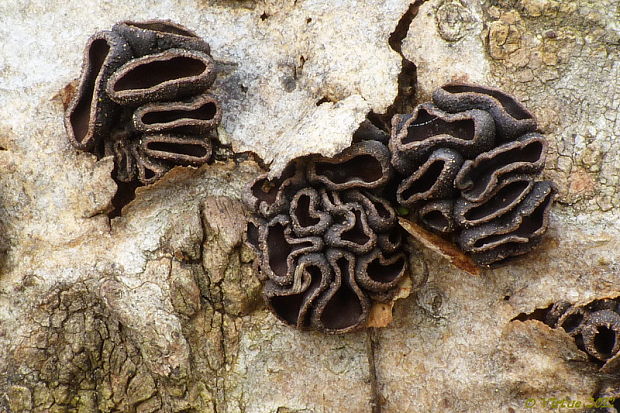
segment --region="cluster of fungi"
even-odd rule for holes
[[[258,254],[260,275],[264,282],[263,295],[270,310],[287,324],[304,329],[315,329],[332,333],[353,331],[366,325],[371,302],[391,300],[407,271],[407,259],[395,210],[405,210],[424,227],[455,242],[481,266],[496,266],[533,249],[540,241],[548,226],[549,213],[556,191],[552,182],[538,180],[544,165],[547,145],[532,114],[518,101],[500,90],[474,85],[454,83],[436,89],[432,103],[419,104],[411,114],[394,116],[387,147],[379,134],[374,140],[369,135],[334,157],[308,156],[292,160],[278,178],[259,177],[250,188],[249,205],[256,212],[248,227],[248,242]]]
[[[334,157],[310,156],[296,159],[289,163],[279,178],[270,181],[266,175],[257,178],[250,190],[249,201],[258,213],[248,225],[248,242],[260,255],[260,273],[263,277],[265,301],[274,314],[286,323],[303,329],[310,328],[332,333],[343,333],[360,328],[367,321],[372,301],[382,302],[392,299],[405,275],[407,267],[406,255],[401,251],[402,234],[397,222],[396,212],[383,196],[385,188],[392,175],[388,148],[379,141],[363,141],[353,145]]]
[[[206,92],[215,80],[215,67],[208,44],[187,28],[168,21],[155,20],[143,22],[126,21],[114,25],[111,31],[101,31],[90,37],[85,48],[82,70],[77,89],[66,110],[65,124],[70,142],[75,148],[93,153],[99,158],[113,155],[115,166],[115,177],[118,182],[148,184],[154,182],[175,165],[199,165],[208,161],[212,154],[212,139],[221,117],[221,110],[218,101]]]
[[[277,179],[261,176],[251,186],[248,200],[255,214],[248,224],[248,244],[257,251],[264,296],[268,307],[283,321],[298,328],[337,333],[353,331],[366,325],[372,303],[392,301],[406,275],[408,260],[396,211],[406,211],[424,227],[454,241],[481,266],[500,265],[512,257],[525,254],[539,243],[548,225],[549,210],[557,191],[551,182],[538,180],[544,165],[547,144],[532,115],[521,103],[498,89],[452,82],[433,92],[433,102],[418,105],[411,114],[393,116],[391,135],[372,129],[358,131],[356,143],[333,157],[311,155],[292,160]],[[100,157],[113,156],[116,181],[133,185],[153,183],[175,165],[199,165],[211,160],[216,128],[222,117],[219,102],[206,92],[215,80],[215,67],[208,44],[189,29],[168,21],[155,20],[143,22],[121,22],[92,36],[87,42],[79,85],[65,112],[65,124],[71,145]]]
[[[454,241],[480,265],[498,265],[515,256],[525,254],[538,244],[547,228],[549,211],[556,192],[554,185],[548,181],[538,181],[538,177],[544,166],[547,145],[544,136],[536,132],[537,124],[532,114],[514,98],[497,89],[464,84],[446,84],[433,93],[433,103],[420,104],[411,115],[398,115],[393,118],[390,145],[393,166],[400,174],[401,180],[396,192],[397,203],[410,208],[423,226],[437,232]]]
[[[545,314],[543,321],[553,328],[562,328],[574,339],[578,347],[603,366],[604,371],[620,368],[620,298],[597,300],[582,306],[573,305],[565,301],[556,302]]]

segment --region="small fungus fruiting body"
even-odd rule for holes
[[[548,226],[550,208],[557,192],[552,182],[537,180],[544,166],[547,144],[544,136],[536,132],[537,124],[532,114],[516,99],[498,89],[461,83],[450,83],[433,92],[433,103],[420,104],[410,115],[398,115],[393,118],[390,144],[392,164],[400,175],[396,196],[397,202],[415,213],[422,225],[452,239],[480,265],[495,266],[503,263],[512,257],[527,253],[539,243]]]
[[[619,366],[620,358],[620,299],[607,299],[597,300],[585,305],[579,306],[573,305],[565,301],[555,303],[546,313],[544,322],[553,328],[562,328],[574,339],[578,347],[587,353],[602,366],[602,370],[609,372],[616,371]]]
[[[151,184],[175,165],[199,165],[208,161],[212,153],[211,139],[215,136],[214,131],[221,119],[220,102],[206,92],[215,80],[215,67],[208,44],[189,29],[169,21],[152,20],[143,22],[126,21],[115,24],[111,31],[101,31],[92,36],[87,43],[77,92],[68,105],[65,116],[65,124],[70,142],[76,148],[94,153],[98,157],[113,156],[115,161],[115,177],[119,182]]]
[[[301,329],[314,329],[330,333],[342,333],[357,330],[365,325],[373,301],[383,302],[392,299],[407,270],[407,258],[400,248],[402,238],[394,209],[382,196],[382,191],[391,175],[388,148],[380,142],[370,140],[356,143],[334,157],[310,156],[293,160],[285,169],[279,178],[270,179],[262,175],[252,184],[248,201],[257,213],[248,226],[248,240],[259,256],[260,274],[264,281],[263,294],[268,307],[281,321]]]

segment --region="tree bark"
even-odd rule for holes
[[[579,304],[620,295],[620,224],[620,116],[620,5],[614,0],[454,0],[326,1],[178,0],[171,2],[119,2],[37,0],[0,3],[0,248],[0,412],[490,412],[523,411],[529,398],[539,403],[527,411],[548,411],[539,400],[551,398],[587,401],[617,381],[617,375],[603,373],[563,330],[548,327],[529,316],[561,300]],[[461,270],[415,239],[410,261],[417,291],[396,303],[392,325],[338,337],[299,331],[284,326],[263,307],[253,253],[242,242],[248,212],[241,201],[246,187],[264,168],[246,156],[194,168],[177,167],[152,186],[140,188],[118,217],[110,217],[117,186],[111,176],[113,161],[77,152],[68,143],[62,120],[69,85],[78,74],[82,50],[89,35],[125,19],[140,20],[154,17],[170,19],[192,28],[210,43],[219,70],[214,92],[223,104],[224,116],[218,132],[220,141],[237,152],[254,151],[276,176],[291,158],[311,153],[333,155],[350,144],[353,133],[365,119],[381,120],[428,100],[433,89],[450,80],[464,80],[497,86],[516,95],[534,112],[550,145],[544,176],[557,184],[561,194],[553,210],[551,226],[540,249],[510,265],[475,276]]]

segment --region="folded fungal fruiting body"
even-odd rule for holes
[[[451,238],[480,265],[498,265],[515,256],[525,254],[538,244],[548,226],[549,212],[556,193],[555,186],[550,182],[537,180],[544,166],[547,144],[543,135],[536,133],[537,125],[532,114],[516,99],[498,89],[459,83],[443,85],[433,93],[433,103],[420,104],[411,115],[396,115],[392,121],[392,132],[389,144],[392,164],[398,173],[397,202],[413,211],[423,226]]]
[[[616,371],[620,365],[620,300],[617,298],[597,300],[582,306],[576,306],[564,301],[556,303],[546,312],[544,322],[553,328],[562,328],[574,339],[578,347],[587,353],[602,366],[602,370],[606,372]]]
[[[248,242],[258,254],[261,277],[264,281],[263,294],[269,309],[285,323],[303,329],[315,329],[331,333],[342,333],[359,329],[365,325],[373,301],[386,301],[392,299],[407,270],[407,258],[401,250],[401,233],[394,208],[382,197],[384,188],[391,176],[389,149],[379,141],[364,141],[355,144],[334,157],[310,156],[296,159],[289,163],[279,178],[269,180],[266,175],[258,178],[250,188],[248,202],[257,213],[248,226]]]
[[[208,161],[212,153],[211,139],[215,137],[215,130],[221,118],[220,103],[206,92],[215,80],[215,68],[208,44],[187,28],[169,21],[154,20],[142,22],[125,21],[115,24],[111,31],[102,31],[95,34],[88,40],[84,53],[82,71],[76,93],[68,105],[65,116],[65,124],[70,142],[76,148],[94,153],[98,157],[113,156],[115,161],[115,178],[122,182],[152,183],[175,165],[199,165]]]

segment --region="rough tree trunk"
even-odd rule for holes
[[[513,320],[560,300],[580,303],[620,294],[620,183],[620,32],[620,4],[615,0],[396,0],[381,1],[243,0],[95,1],[19,0],[0,2],[0,234],[3,249],[0,276],[0,412],[395,412],[523,412],[525,399],[550,397],[586,400],[610,382],[564,332],[535,321]],[[157,184],[140,190],[118,217],[108,217],[116,186],[110,176],[112,161],[77,152],[68,143],[62,121],[65,86],[77,77],[87,36],[121,19],[169,18],[192,28],[210,42],[219,69],[215,90],[225,109],[219,137],[236,151],[254,151],[277,173],[290,158],[315,151],[331,156],[350,144],[352,133],[368,114],[391,114],[428,99],[434,87],[454,78],[499,86],[519,96],[536,114],[551,145],[545,176],[557,183],[561,191],[543,247],[511,265],[475,277],[461,271],[422,247],[412,258],[415,278],[427,280],[417,292],[396,304],[392,326],[343,336],[328,336],[286,328],[263,308],[250,252],[241,244],[245,211],[239,200],[245,186],[261,169],[253,160],[220,162],[197,169],[176,168]],[[547,411],[539,406],[526,411]]]

